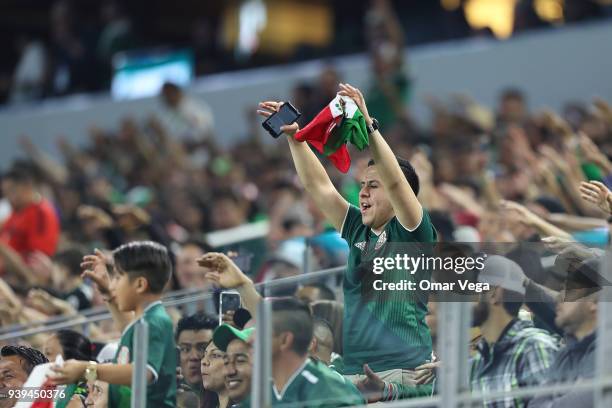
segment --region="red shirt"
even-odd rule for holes
[[[58,217],[53,207],[48,201],[44,199],[37,203],[33,203],[19,210],[13,211],[0,230],[0,240],[6,243],[17,252],[25,259],[30,254],[36,251],[39,251],[49,256],[54,256],[59,239],[60,229]]]

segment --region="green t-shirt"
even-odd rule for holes
[[[176,369],[177,365],[176,356],[176,347],[173,335],[173,324],[162,303],[158,301],[151,304],[146,308],[142,317],[148,324],[149,333],[147,367],[154,374],[154,380],[147,388],[147,407],[151,408],[164,407],[176,407]],[[118,364],[128,364],[133,362],[133,349],[134,327],[136,320],[125,328],[121,338],[114,362]],[[131,387],[121,385],[109,384],[109,408],[130,408]]]
[[[280,392],[273,386],[272,395],[272,406],[280,406],[307,408],[318,408],[362,405],[366,403],[362,395],[354,384],[335,371],[331,369],[321,362],[308,358],[301,368],[297,370]]]
[[[420,270],[413,274],[406,270],[387,270],[377,276],[372,270],[373,259],[407,255],[416,257],[431,252],[431,245],[423,246],[419,243],[433,244],[438,238],[427,211],[423,209],[423,217],[419,226],[412,232],[403,227],[396,217],[391,218],[379,236],[371,232],[370,228],[363,224],[359,209],[350,205],[342,227],[342,237],[348,242],[350,249],[347,270],[343,279],[344,302],[343,339],[344,375],[363,374],[363,365],[367,363],[373,371],[378,372],[394,369],[412,369],[425,362],[431,357],[432,345],[429,329],[425,321],[427,310],[427,296],[420,291],[373,291],[372,287],[375,280],[381,280],[386,283],[407,281],[418,281],[430,278],[431,272]]]

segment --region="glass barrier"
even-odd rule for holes
[[[428,406],[447,407],[546,406],[552,402],[569,406],[609,407],[612,396],[612,366],[607,358],[612,351],[612,257],[608,249],[565,243],[524,243],[516,244],[462,243],[428,245],[410,243],[381,245],[365,243],[358,256],[345,266],[281,277],[254,284],[251,292],[240,286],[241,303],[256,319],[221,319],[235,327],[213,337],[214,353],[203,349],[202,367],[217,358],[217,370],[205,374],[223,382],[222,398],[230,396],[232,402],[255,407],[356,406],[371,402],[383,402],[390,407]],[[188,290],[165,297],[164,304],[170,315],[179,316],[213,308],[220,303],[214,293]],[[0,336],[0,341],[14,341],[69,325],[80,326],[110,319],[108,314],[99,314]],[[181,401],[200,396],[183,389],[176,395]],[[135,369],[134,375],[146,372],[146,358]],[[249,296],[262,299],[249,304]]]

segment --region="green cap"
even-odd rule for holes
[[[227,348],[229,344],[232,340],[237,339],[247,342],[250,336],[251,336],[255,329],[254,327],[249,328],[241,331],[228,324],[223,324],[214,331],[213,336],[213,342],[221,351],[226,352]]]

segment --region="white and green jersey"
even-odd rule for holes
[[[148,324],[149,329],[147,365],[147,369],[152,372],[154,379],[152,383],[147,386],[147,392],[146,396],[148,408],[176,407],[176,369],[177,365],[176,356],[176,347],[173,334],[173,326],[172,321],[161,302],[157,301],[151,304],[145,309],[142,317]],[[135,320],[126,327],[122,335],[114,362],[118,364],[126,364],[133,363],[134,353],[133,349],[134,329]],[[130,408],[131,392],[131,387],[122,385],[109,384],[108,408]]]
[[[272,405],[278,407],[319,408],[362,405],[366,402],[356,386],[335,371],[329,368],[323,363],[308,358],[300,368],[291,377],[282,390],[278,390],[273,385],[272,396]]]

